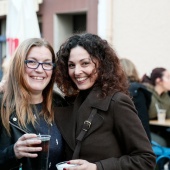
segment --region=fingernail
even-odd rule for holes
[[[70,162],[67,162],[67,164],[70,164]]]

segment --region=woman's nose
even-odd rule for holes
[[[82,73],[82,70],[80,66],[75,66],[74,74],[78,75],[78,74]]]
[[[42,64],[38,64],[40,65],[34,70],[37,71],[42,71],[40,72],[44,71],[43,66]]]

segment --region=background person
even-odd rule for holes
[[[170,73],[167,69],[160,67],[156,67],[158,68],[154,68],[151,73],[149,77],[145,74],[142,79],[143,84],[144,84],[151,93],[151,101],[149,107],[149,111],[148,109],[150,119],[157,119],[157,110],[155,104],[158,104],[159,107],[163,109],[166,109],[166,117],[169,118],[170,118],[170,97],[168,93],[168,92],[170,89]],[[165,127],[157,126],[150,126],[151,134],[153,140],[157,142],[163,146],[170,146],[169,128]],[[157,138],[158,135],[163,137],[165,142],[164,143],[162,139],[160,142],[159,138]]]
[[[156,68],[154,69],[153,69],[150,76],[148,76],[145,74],[142,79],[142,81],[150,92],[152,93],[152,98],[151,103],[149,109],[149,113],[150,119],[158,118],[157,117],[157,111],[155,106],[156,102],[158,104],[160,108],[165,109],[166,109],[166,114],[167,118],[170,118],[170,97],[168,93],[169,90],[170,92],[170,73],[167,69],[163,68]]]
[[[151,99],[151,94],[141,82],[140,78],[139,77],[138,72],[133,62],[130,60],[126,58],[121,58],[120,61],[120,63],[124,71],[124,72],[128,79],[129,83],[129,91],[136,108],[138,112],[138,115],[141,121],[149,139],[150,141],[151,139],[149,123],[149,114],[148,112],[149,106]]]
[[[24,170],[34,170],[36,167],[33,161],[37,156],[37,152],[41,151],[42,147],[33,147],[32,144],[37,144],[41,142],[40,140],[28,140],[34,138],[39,134],[47,134],[51,135],[49,157],[49,170],[56,170],[55,164],[63,160],[63,144],[61,135],[53,120],[54,116],[53,105],[61,105],[59,96],[55,96],[56,102],[52,99],[53,93],[53,87],[55,79],[55,55],[53,49],[49,43],[43,39],[32,38],[24,41],[17,49],[13,57],[9,67],[9,70],[4,88],[4,93],[0,100],[1,104],[0,131],[0,169],[7,170],[11,169],[18,170],[20,166]]]
[[[152,93],[149,91],[147,89],[141,82],[140,78],[139,78],[137,70],[133,62],[128,59],[124,58],[121,58],[120,61],[122,67],[128,79],[129,83],[129,91],[136,108],[138,112],[138,115],[142,123],[145,130],[150,141],[155,141],[161,145],[163,146],[167,146],[167,144],[166,140],[157,133],[154,133],[150,131],[149,120],[149,107],[151,103],[151,99]]]
[[[87,34],[74,35],[69,38],[66,42],[62,44],[58,53],[56,80],[58,86],[66,96],[77,96],[75,100],[73,108],[71,106],[67,108],[56,108],[56,115],[55,120],[68,145],[66,148],[66,152],[67,160],[72,159],[77,159],[67,162],[71,164],[74,163],[79,165],[73,169],[75,170],[81,169],[86,170],[100,170],[104,169],[111,170],[120,170],[124,169],[129,170],[139,170],[154,169],[155,165],[155,157],[150,144],[143,127],[137,115],[136,111],[132,102],[128,95],[128,89],[127,80],[120,65],[119,60],[113,49],[109,45],[106,40],[102,40],[99,36],[86,33]],[[80,137],[79,133],[84,132],[82,129],[89,127],[90,126],[81,143],[80,153],[78,150],[77,142],[80,144],[75,138]],[[85,120],[88,120],[89,115],[92,120],[91,127],[89,124],[85,128],[83,125]],[[71,168],[64,168],[64,170],[71,170]],[[98,112],[94,115],[92,114],[96,111]]]

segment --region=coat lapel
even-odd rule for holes
[[[55,107],[54,110],[55,115],[54,116],[55,121],[64,139],[68,144],[71,149],[74,150],[75,146],[75,135],[76,121],[75,123],[76,118],[75,117],[72,113],[73,109],[73,105],[65,107]]]
[[[92,120],[90,127],[86,134],[84,138],[88,137],[88,136],[102,126],[104,120],[104,116],[102,116],[102,115],[98,113],[98,109],[97,112]],[[88,118],[90,115],[93,109],[92,108],[90,109],[83,109],[83,107],[79,110],[79,114],[82,114],[79,117],[77,124],[77,130],[76,137],[78,136],[81,131],[83,127],[84,122],[87,120],[88,120]]]
[[[19,126],[18,118],[15,112],[10,116],[10,121],[9,122],[11,125],[12,126],[23,132],[23,134],[26,133],[33,133],[37,134],[36,130],[35,129],[32,124],[32,123],[27,124],[26,127],[27,128]]]
[[[87,97],[86,100],[88,100],[91,107],[93,107],[103,111],[107,111],[109,107],[111,99],[112,99],[113,95],[112,93],[111,95],[104,97],[106,98],[102,98],[98,97],[99,93],[101,90],[98,88],[94,88],[91,92]]]
[[[97,113],[94,117],[92,121],[91,127],[90,128],[85,136],[85,138],[102,126],[102,125],[104,121],[104,117],[105,117],[103,112],[100,111],[107,111],[109,106],[112,95],[107,97],[104,99],[100,99],[97,97],[99,92],[99,89],[95,88],[96,89],[92,89],[92,90],[85,100],[81,105],[78,110],[77,113],[75,113],[76,111],[72,114],[77,114],[77,124],[76,137],[78,136],[81,130],[85,120],[87,120],[90,115],[91,112],[93,108],[97,109]],[[76,100],[75,103],[76,106],[77,101],[80,101],[79,100]]]
[[[85,136],[85,138],[103,125],[104,119],[105,116],[103,111],[107,111],[109,107],[110,101],[113,95],[109,96],[108,96],[104,99],[99,99],[97,96],[99,91],[100,90],[95,88],[91,91],[85,100],[81,105],[80,101],[78,96],[74,103],[74,108],[73,105],[66,107],[55,107],[54,111],[55,113],[55,121],[62,134],[63,137],[73,151],[76,145],[76,137],[78,136],[82,129],[85,120],[87,120],[93,108],[97,109],[97,113],[94,117],[92,121],[92,124],[90,128]]]

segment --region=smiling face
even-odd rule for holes
[[[30,88],[32,94],[42,94],[42,92],[48,84],[50,82],[53,70],[44,70],[41,65],[36,69],[32,69],[27,67],[26,63],[25,66],[25,79]],[[41,63],[44,62],[52,62],[52,55],[49,49],[43,46],[39,47],[32,47],[29,52],[26,59],[27,60],[37,61]]]
[[[71,50],[68,62],[68,68],[69,76],[70,76],[72,80],[76,85],[79,90],[84,90],[88,89],[92,87],[96,81],[98,75],[96,70],[97,60],[94,59],[93,62],[88,52],[83,48],[79,46],[74,47],[76,48],[71,49]]]

